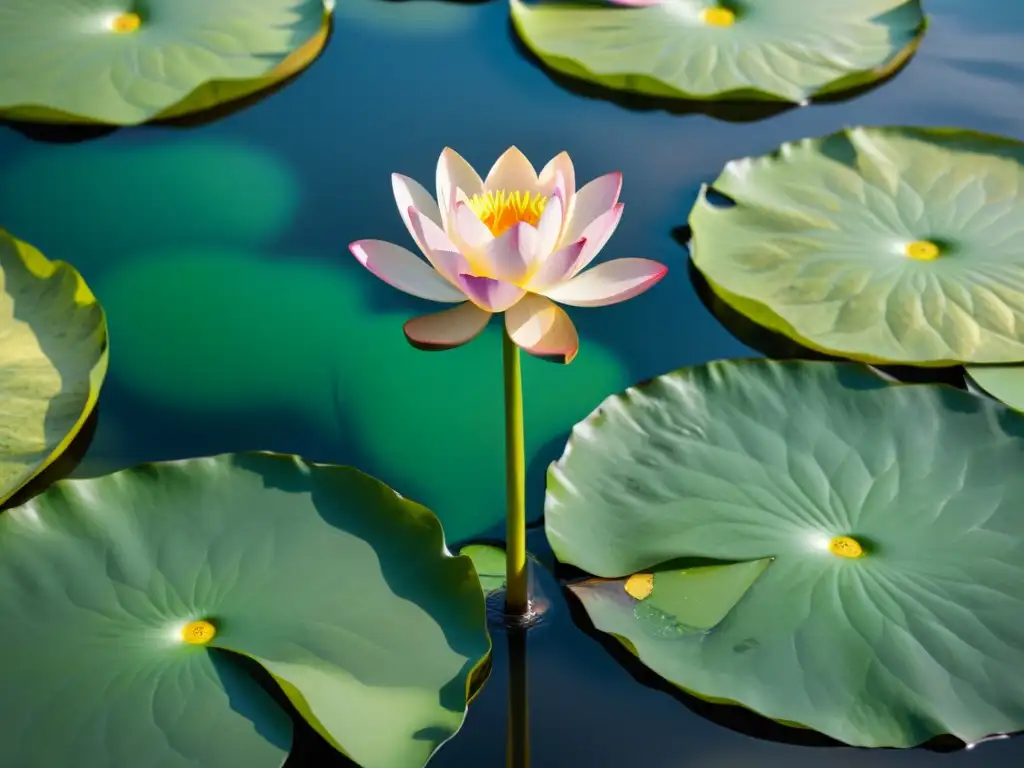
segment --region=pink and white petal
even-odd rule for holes
[[[435,250],[431,252],[432,262],[439,273],[460,291],[462,290],[458,283],[458,275],[471,270],[470,264],[464,255],[457,251]]]
[[[441,154],[438,163],[436,173],[437,201],[442,214],[451,209],[455,203],[456,190],[460,189],[469,198],[481,193],[483,189],[483,182],[472,166],[455,151],[446,147]]]
[[[420,242],[417,233],[413,227],[408,210],[413,207],[440,227],[442,222],[439,208],[436,201],[424,187],[414,180],[401,174],[393,173],[392,178],[393,192],[400,215],[407,228],[419,247],[424,251],[424,244]]]
[[[612,208],[618,201],[622,185],[622,173],[615,172],[594,179],[579,190],[567,215],[567,223],[563,229],[562,242],[571,242],[579,239],[586,227],[600,215]]]
[[[416,348],[426,351],[442,351],[460,346],[470,341],[480,334],[488,324],[491,314],[467,301],[459,306],[437,313],[416,317],[406,322],[403,327],[403,331],[409,343]]]
[[[582,252],[587,245],[587,241],[582,238],[578,241],[567,245],[556,251],[541,262],[540,266],[525,286],[529,291],[541,293],[559,283],[563,282],[569,278]]]
[[[536,239],[535,230],[528,224],[520,223],[511,227],[498,237],[492,239],[484,248],[478,262],[482,276],[492,277],[500,281],[517,284],[524,280],[532,264],[532,252]]]
[[[520,256],[523,262],[527,267],[527,273],[533,268],[540,254],[537,246],[538,242],[538,233],[536,228],[527,222],[519,222],[516,226],[519,231],[519,246]],[[520,280],[525,279],[526,273],[520,277]]]
[[[458,248],[441,228],[417,209],[410,207],[407,212],[410,223],[410,230],[423,251],[427,259],[442,276],[457,285],[457,275],[466,270],[468,262],[459,252]]]
[[[556,190],[561,190],[566,212],[568,211],[575,193],[575,170],[571,159],[567,152],[561,152],[549,161],[539,173],[539,193],[547,197],[553,196]]]
[[[494,164],[488,173],[484,183],[484,190],[489,191],[496,190],[538,192],[539,182],[535,169],[523,153],[517,148],[513,146],[504,152]]]
[[[486,247],[494,238],[493,233],[480,219],[468,204],[460,202],[455,205],[454,214],[455,229],[454,234],[468,247],[475,250]]]
[[[526,293],[524,289],[516,285],[488,277],[464,274],[458,275],[459,286],[470,300],[480,308],[493,313],[503,312],[520,300]]]
[[[505,313],[506,330],[515,344],[530,354],[548,360],[565,364],[570,363],[575,357],[579,348],[579,337],[574,325],[565,311],[549,300],[536,294],[529,294]]]
[[[606,244],[616,229],[621,219],[624,207],[624,203],[617,203],[613,208],[600,215],[585,228],[582,237],[586,242],[586,246],[572,270],[565,278],[571,278],[578,274],[589,265]]]
[[[391,243],[377,240],[361,240],[349,244],[350,251],[368,270],[392,286],[417,297],[440,302],[457,302],[464,301],[466,297],[457,287],[449,282],[429,265],[411,251]]]
[[[560,191],[552,197],[547,202],[537,224],[537,235],[536,251],[538,259],[543,259],[554,251],[558,243],[559,237],[563,224],[564,202]]]
[[[623,302],[644,292],[662,279],[667,272],[667,267],[655,261],[641,258],[626,258],[605,262],[569,280],[542,292],[545,296],[562,304],[585,307],[603,306]]]
[[[414,237],[422,241],[426,250],[457,250],[455,243],[441,227],[430,218],[414,207],[410,206],[407,211]]]

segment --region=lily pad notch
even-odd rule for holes
[[[0,650],[8,661],[0,671],[0,764],[17,766],[72,765],[94,768],[137,762],[174,768],[280,767],[291,748],[291,720],[232,654],[248,656],[272,676],[300,715],[331,744],[364,768],[420,768],[459,729],[491,655],[484,598],[470,558],[450,555],[437,517],[384,484],[352,468],[313,464],[289,455],[247,453],[145,465],[97,478],[59,481],[33,500],[0,516],[0,622],[17,630],[0,634]],[[81,739],[88,725],[95,738]]]
[[[1024,231],[1019,227],[1024,205],[1017,191],[1024,182],[1024,142],[965,130],[909,127],[856,127],[823,137],[787,143],[770,155],[731,161],[709,188],[703,189],[690,214],[692,262],[718,297],[754,322],[814,350],[871,363],[939,367],[960,364],[1003,364],[1024,361]],[[713,201],[710,190],[728,198],[734,204],[722,206]]]
[[[509,1],[512,21],[523,43],[547,65],[558,72],[614,90],[628,91],[652,97],[696,101],[757,101],[805,104],[810,100],[870,86],[896,73],[913,56],[928,26],[919,0],[851,0],[838,6],[813,0],[743,0],[716,2],[705,0],[621,0],[618,7]]]
[[[0,69],[9,75],[0,83],[0,118],[28,122],[84,124],[132,125],[186,116],[241,99],[283,82],[313,63],[328,41],[333,0],[144,0],[95,2],[91,0],[5,0],[4,22],[0,29]]]
[[[854,746],[907,748],[948,733],[969,743],[1024,729],[1024,705],[1017,672],[1024,663],[1024,521],[1017,502],[1024,490],[1024,416],[988,399],[945,386],[891,384],[861,364],[738,360],[680,369],[610,398],[574,430],[565,452],[549,473],[545,513],[547,537],[557,558],[599,578],[572,587],[597,629],[616,637],[651,670],[682,689],[712,701],[737,703],[776,721],[805,726]]]
[[[66,262],[48,260],[38,250],[0,229],[0,403],[0,505],[55,461],[71,445],[95,407],[108,367],[108,333],[104,312],[80,274]]]

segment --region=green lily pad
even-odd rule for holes
[[[121,0],[5,0],[0,36],[0,70],[6,74],[0,84],[0,117],[26,121],[132,125],[194,113],[245,97],[290,78],[312,62],[327,42],[330,18],[323,0],[148,0],[136,2]]]
[[[966,371],[970,383],[974,384],[984,394],[988,395],[1018,411],[1024,411],[1024,362],[1016,365],[968,365]]]
[[[238,662],[240,653],[265,667],[309,724],[364,768],[418,768],[462,726],[472,675],[490,654],[484,602],[469,559],[449,555],[438,519],[378,481],[351,468],[309,464],[295,457],[263,453],[229,455],[136,467],[97,479],[61,481],[28,503],[0,515],[0,645],[5,664],[0,668],[0,764],[28,768],[71,765],[92,768],[137,764],[173,768],[278,768],[291,747],[290,721]]]
[[[54,461],[69,446],[95,407],[108,364],[108,336],[103,311],[78,272],[66,263],[49,261],[38,251],[0,229],[0,413],[0,504]]]
[[[707,0],[669,0],[651,5],[623,0],[621,4],[643,7],[597,7],[575,4],[529,4],[520,0],[510,0],[511,16],[518,34],[533,53],[554,70],[610,88],[653,96],[697,100],[757,100],[802,103],[811,98],[869,85],[895,72],[914,53],[927,25],[919,0],[851,0],[838,5],[812,0],[748,0],[718,3]]]
[[[947,386],[890,384],[856,363],[728,361],[672,372],[610,398],[575,430],[565,453],[549,472],[545,528],[557,558],[605,579],[654,573],[650,603],[635,588],[611,598],[578,590],[597,627],[623,638],[645,664],[665,679],[707,698],[737,702],[770,718],[809,727],[852,745],[910,747],[947,732],[968,742],[1024,728],[1024,701],[1019,694],[1018,671],[1024,663],[1024,521],[1018,500],[1024,495],[1024,417],[994,402]],[[707,576],[711,586],[702,591],[668,572],[695,558],[735,564]],[[693,604],[710,591],[710,607]]]
[[[704,189],[690,214],[693,262],[723,300],[756,322],[813,349],[870,362],[942,366],[959,362],[1002,363],[1024,361],[1024,231],[1019,226],[1024,204],[1017,191],[1024,182],[1024,144],[1011,139],[959,130],[894,127],[850,129],[821,138],[788,143],[769,156],[731,161],[711,187],[736,204],[720,206]]]
[[[460,548],[459,554],[469,557],[472,561],[478,576],[483,592],[488,595],[503,588],[506,582],[506,551],[500,547],[483,544],[471,544]]]

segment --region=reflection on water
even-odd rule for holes
[[[177,420],[184,414],[200,417],[191,431],[207,450],[228,450],[235,440],[230,432],[210,435],[211,418],[230,413],[258,420],[267,412],[286,412],[293,420],[285,433],[265,433],[257,446],[309,453],[311,436],[320,447],[315,458],[356,464],[438,511],[452,541],[483,533],[503,520],[503,422],[499,325],[495,323],[473,343],[445,353],[426,354],[407,345],[400,328],[409,311],[375,311],[365,297],[373,279],[346,251],[320,259],[291,253],[234,251],[193,247],[133,254],[119,269],[103,272],[92,286],[109,313],[112,336],[125,351],[115,382]],[[630,383],[621,363],[598,344],[585,339],[578,362],[564,368],[532,359],[523,362],[528,460],[543,451],[547,463],[571,426],[610,393]],[[418,311],[433,309],[424,301]]]
[[[467,33],[474,23],[475,18],[471,5],[467,2],[442,2],[438,0],[345,0],[336,5],[334,14],[337,24],[350,26],[353,33],[369,30],[398,39],[421,37],[442,37],[451,38]]]
[[[931,0],[932,27],[915,59],[891,82],[851,100],[796,109],[754,122],[724,122],[705,115],[636,109],[566,91],[516,51],[508,35],[506,4],[441,3],[430,0],[353,0],[347,11],[339,5],[332,43],[321,59],[294,83],[250,108],[203,127],[121,130],[76,144],[42,144],[0,125],[0,226],[79,267],[108,308],[111,333],[111,368],[93,443],[79,473],[90,474],[141,461],[253,448],[300,452],[314,459],[355,463],[438,510],[452,541],[492,531],[503,514],[500,358],[497,328],[465,348],[435,355],[407,348],[400,322],[432,307],[377,282],[347,254],[347,242],[371,237],[411,245],[391,198],[390,173],[398,171],[431,186],[437,155],[448,144],[483,169],[513,143],[539,164],[563,149],[571,152],[581,182],[615,169],[624,172],[625,217],[601,258],[642,256],[669,264],[669,276],[641,299],[608,308],[571,310],[584,339],[579,359],[565,368],[529,359],[525,365],[531,513],[540,514],[545,464],[558,456],[567,430],[615,389],[687,364],[751,354],[701,303],[688,276],[685,250],[671,235],[683,223],[701,183],[712,181],[728,159],[770,151],[783,141],[833,132],[851,124],[954,125],[1023,136],[1024,6],[1012,0]],[[663,687],[577,626],[558,587],[550,583],[551,617],[530,633],[531,765],[666,768],[818,768],[999,767],[1023,762],[1024,739],[987,743],[970,752],[870,751],[816,746],[752,714],[698,702]],[[438,753],[439,768],[503,765],[508,683],[506,644],[495,643],[494,672],[459,737]],[[531,548],[547,560],[542,531],[533,532]]]

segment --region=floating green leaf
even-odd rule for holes
[[[1024,364],[1015,365],[967,366],[966,372],[971,382],[984,392],[1018,411],[1024,411]]]
[[[497,591],[504,587],[506,580],[506,553],[504,549],[495,546],[483,544],[471,544],[461,548],[458,554],[467,556],[473,561],[483,592],[489,594]]]
[[[294,457],[271,454],[241,454],[141,466],[96,479],[61,481],[28,503],[0,515],[0,711],[0,765],[31,767],[72,765],[89,768],[129,765],[219,768],[279,766],[290,748],[290,721],[228,651],[251,657],[271,674],[301,714],[330,741],[365,768],[419,768],[462,724],[472,675],[489,653],[484,601],[469,559],[448,555],[439,522],[428,510],[403,498],[378,481],[350,468],[308,464]]]
[[[558,559],[602,577],[634,576],[630,591],[577,590],[597,627],[624,639],[644,663],[667,680],[707,698],[735,701],[776,720],[799,723],[854,745],[908,747],[947,732],[968,742],[1024,728],[1024,707],[1015,673],[1024,663],[1024,521],[1018,500],[1024,495],[1024,417],[984,398],[943,386],[889,384],[861,365],[812,362],[728,361],[676,371],[610,398],[575,430],[565,453],[549,474],[546,522],[548,538]],[[737,564],[703,571],[709,587],[694,588],[699,569],[681,577],[671,571],[692,558]],[[650,589],[637,589],[636,579],[651,578]]]
[[[95,406],[107,368],[108,356],[107,329],[102,309],[80,275],[67,263],[50,261],[32,247],[0,230],[0,503],[9,499],[15,492],[54,461],[71,443]]]
[[[142,2],[97,2],[93,0],[4,0],[0,33],[0,115],[12,119],[44,122],[99,123],[130,125],[197,112],[250,95],[287,79],[310,64],[327,42],[329,19],[323,0],[146,0]]]
[[[698,100],[761,100],[800,103],[817,96],[867,85],[894,73],[912,54],[925,30],[925,21],[919,0],[851,0],[839,4],[808,0],[748,0],[718,3],[707,0],[668,0],[653,4],[623,1],[621,5],[640,5],[644,7],[606,8],[574,4],[529,4],[520,0],[509,0],[516,31],[533,52],[555,70],[605,86],[654,96]]]
[[[813,349],[867,361],[943,365],[959,362],[1000,363],[1024,360],[1024,200],[1017,192],[1024,181],[1024,143],[969,131],[897,127],[849,129],[826,137],[785,144],[773,155],[731,161],[711,187],[736,203],[722,206],[703,190],[690,215],[693,262],[721,298],[754,321]]]

